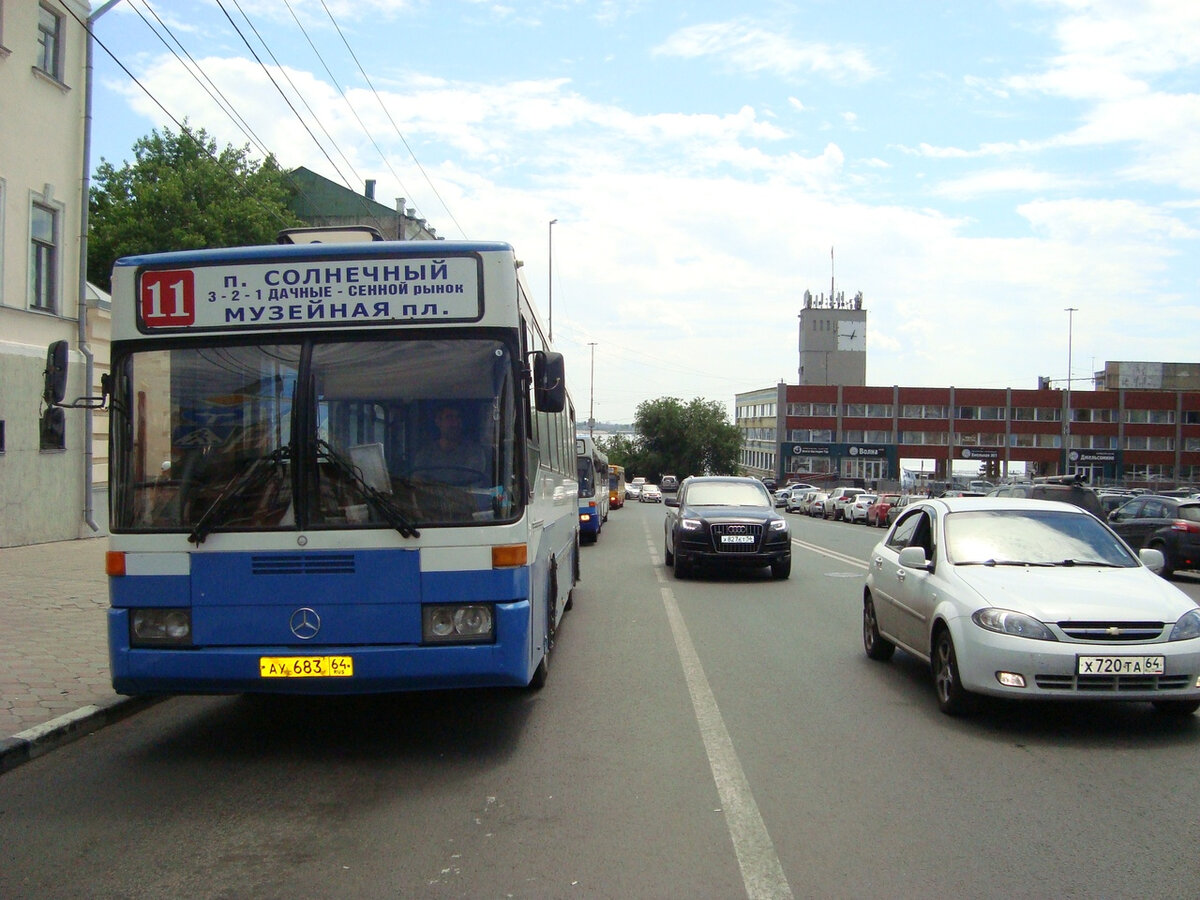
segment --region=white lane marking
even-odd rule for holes
[[[667,615],[692,701],[696,718],[748,897],[753,900],[792,900],[793,895],[743,770],[671,588],[665,586],[665,575],[652,540],[648,541]]]
[[[792,544],[839,561],[844,562],[862,569],[869,569],[869,564],[860,559],[853,557],[793,538]]]

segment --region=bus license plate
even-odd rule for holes
[[[300,657],[260,657],[260,678],[331,677],[353,677],[353,659],[349,656],[302,656]]]
[[[754,537],[751,535],[724,535],[720,538],[722,543],[733,544],[748,544],[754,542]]]
[[[1164,656],[1079,656],[1077,662],[1077,675],[1162,675],[1165,671]]]

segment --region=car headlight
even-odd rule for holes
[[[1039,640],[1057,641],[1057,639],[1047,626],[1032,617],[1018,612],[995,608],[986,608],[976,611],[972,616],[972,620],[979,626],[987,630],[997,633]]]
[[[699,530],[702,526],[702,522],[697,519],[693,519],[685,518],[680,521],[680,527],[685,531],[694,531]]]
[[[1169,637],[1169,641],[1186,640],[1200,637],[1200,609],[1193,609],[1184,614],[1176,623]]]
[[[191,646],[192,636],[190,610],[183,608],[146,608],[130,610],[130,647],[165,646]]]
[[[422,608],[422,638],[425,643],[484,643],[493,641],[495,637],[494,609],[488,604],[463,604],[459,605],[427,605]]]
[[[782,519],[771,520],[770,529],[772,531],[786,531],[788,527],[787,521]]]

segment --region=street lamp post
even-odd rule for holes
[[[594,439],[594,363],[596,342],[590,342],[589,345],[591,349],[591,372],[588,427],[589,425],[589,436]]]
[[[552,344],[553,341],[553,235],[553,226],[558,222],[557,218],[549,220],[548,226],[548,325],[549,339]]]
[[[1066,468],[1070,470],[1071,430],[1071,397],[1073,336],[1073,314],[1079,309],[1073,308],[1065,308],[1069,315],[1068,337],[1068,368],[1066,384],[1066,402],[1064,435],[1065,435],[1064,459],[1066,460]],[[1069,470],[1064,474],[1070,474]]]

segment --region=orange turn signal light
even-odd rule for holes
[[[514,545],[504,545],[492,547],[492,562],[493,568],[521,567],[527,564],[527,547],[524,543]]]
[[[126,553],[119,551],[106,551],[105,566],[106,574],[111,577],[126,576]]]

